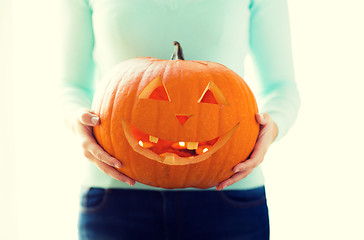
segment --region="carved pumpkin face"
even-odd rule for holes
[[[255,120],[255,115],[258,111],[254,96],[244,81],[235,73],[221,64],[205,61],[163,60],[152,58],[136,58],[120,63],[106,78],[104,86],[99,89],[93,103],[93,112],[100,116],[101,124],[94,128],[94,134],[99,144],[111,155],[122,161],[123,167],[118,170],[139,182],[154,186],[166,188],[182,188],[186,187],[207,188],[212,187],[233,174],[232,169],[236,164],[246,159],[254,147],[259,131],[259,126]]]

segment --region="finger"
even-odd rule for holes
[[[259,113],[255,115],[257,123],[260,123],[258,124],[263,125],[267,123],[267,120],[265,119],[263,114],[261,113]]]
[[[85,125],[90,126],[95,126],[99,124],[100,122],[100,120],[98,116],[89,112],[85,112],[81,114],[80,118],[80,122]]]
[[[262,158],[257,156],[256,157],[248,159],[243,162],[236,165],[233,169],[233,170],[235,173],[242,172],[247,170],[256,168],[262,161]]]
[[[270,137],[265,134],[265,133],[261,131],[260,135],[254,147],[253,151],[250,156],[250,159],[263,158],[268,150],[269,146],[270,146],[272,141],[271,141]]]
[[[266,131],[266,129],[261,129],[256,143],[254,147],[253,151],[250,156],[250,158],[259,158],[260,156],[263,157],[266,153],[268,150],[268,149],[272,142],[272,138],[273,137],[269,136],[269,131]]]
[[[236,165],[233,169],[234,173],[239,172],[252,168],[256,168],[263,161],[264,157],[267,152],[271,142],[269,138],[265,137],[266,133],[262,129],[252,152],[250,155],[249,159],[246,160]]]
[[[85,153],[86,158],[95,164],[101,171],[115,179],[119,181],[128,183],[130,185],[134,185],[136,181],[123,174],[117,170],[113,167],[103,162],[98,159],[93,155],[89,152]]]
[[[246,160],[234,166],[233,170],[235,173],[239,172],[244,171],[251,168],[256,168],[263,160],[265,155],[268,150],[268,144],[265,143],[262,139],[263,138],[259,138],[254,148],[252,153],[250,155],[249,159]]]
[[[236,173],[234,175],[227,179],[222,182],[216,186],[216,190],[222,190],[227,187],[241,180],[246,177],[251,173],[253,169],[250,169],[242,172]]]
[[[122,164],[119,160],[111,156],[106,152],[95,142],[89,141],[87,141],[82,144],[82,147],[87,150],[84,155],[88,154],[87,153],[87,152],[91,153],[93,157],[94,157],[98,160],[112,167],[121,168]]]
[[[118,171],[114,168],[108,165],[103,162],[99,161],[96,159],[94,159],[94,162],[101,171],[113,178],[119,181],[124,182],[132,186],[133,185],[135,184],[135,180],[134,180]]]

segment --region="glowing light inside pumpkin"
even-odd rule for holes
[[[176,142],[171,145],[172,148],[174,149],[181,150],[186,149],[186,143],[181,141],[177,142]]]
[[[138,141],[140,142],[138,142],[141,147],[146,148],[152,148],[153,147],[153,143],[148,142],[144,142],[140,140]]]
[[[205,153],[210,150],[212,146],[207,144],[205,145],[199,146],[197,150],[196,151],[197,154],[200,155],[204,153]]]

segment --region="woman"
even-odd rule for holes
[[[66,123],[80,138],[86,161],[81,199],[81,208],[79,220],[79,239],[269,239],[269,219],[265,196],[264,179],[260,165],[270,145],[284,136],[295,120],[300,103],[295,81],[292,60],[287,4],[285,0],[72,0],[63,0],[64,30],[64,66],[62,78],[62,99],[66,116]],[[109,69],[121,61],[136,57],[149,56],[164,59],[168,58],[171,52],[170,43],[175,40],[181,41],[186,59],[218,62],[237,72],[240,76],[244,76],[244,59],[249,53],[258,69],[260,92],[256,93],[261,113],[255,117],[261,128],[256,145],[249,159],[236,165],[233,170],[235,174],[211,189],[201,190],[192,188],[169,190],[149,186],[139,183],[117,171],[114,167],[123,164],[105,152],[96,142],[92,134],[92,127],[100,123],[98,116],[89,112],[95,85]]]

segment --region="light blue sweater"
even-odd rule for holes
[[[183,45],[185,60],[206,60],[220,63],[230,68],[244,78],[244,60],[249,53],[257,69],[259,92],[255,92],[260,108],[260,112],[268,112],[278,127],[277,140],[283,137],[295,121],[300,104],[299,96],[296,85],[292,60],[289,20],[286,0],[62,0],[62,14],[63,18],[62,31],[64,47],[62,51],[64,56],[61,80],[61,98],[66,114],[81,108],[90,108],[95,86],[105,73],[118,63],[131,58],[149,56],[168,60],[172,50],[171,42],[177,40]],[[104,174],[92,163],[85,161],[83,184],[89,186],[108,188],[159,189],[138,183],[131,187]],[[246,178],[225,189],[249,189],[265,184],[261,167],[258,167]]]

